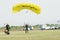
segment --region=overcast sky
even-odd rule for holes
[[[11,25],[22,25],[27,23],[31,25],[39,24],[52,23],[58,23],[55,21],[60,20],[60,0],[0,0],[0,26],[2,26],[7,23]],[[23,2],[27,3],[25,2],[29,3],[33,3],[40,6],[42,10],[41,9],[41,14],[38,15],[33,12],[29,10],[25,10],[25,9],[21,11],[16,14],[13,13],[12,10],[13,5],[20,3],[25,3]]]

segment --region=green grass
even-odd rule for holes
[[[9,32],[12,34],[8,35],[4,34],[4,32],[0,32],[0,40],[60,40],[60,30],[31,30],[33,31],[29,31],[29,33],[25,33],[24,31],[13,31]]]

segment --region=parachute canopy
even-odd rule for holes
[[[40,6],[34,5],[36,4],[26,3],[22,3],[20,4],[16,4],[15,7],[14,5],[12,9],[14,13],[16,13],[24,9],[26,9],[31,10],[37,14],[40,14],[41,10]]]

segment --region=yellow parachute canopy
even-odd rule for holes
[[[24,9],[28,9],[31,10],[37,14],[40,14],[41,10],[40,6],[34,5],[36,4],[26,3],[20,3],[22,4],[18,4],[14,6],[13,7],[13,12],[16,13]]]

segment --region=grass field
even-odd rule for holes
[[[5,32],[0,32],[0,40],[60,40],[60,30],[31,30],[33,31],[29,31],[29,33],[25,33],[24,31],[12,31],[11,30],[10,35],[7,35],[3,33]]]

